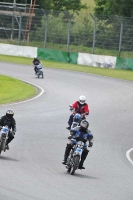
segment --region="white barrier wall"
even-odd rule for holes
[[[94,67],[109,68],[115,68],[116,62],[116,57],[110,56],[106,56],[98,55],[83,53],[78,53],[77,64],[81,65],[85,65]],[[36,56],[37,58],[38,54],[38,48],[36,47],[22,46],[16,45],[4,44],[0,43],[0,54],[7,55],[15,56],[28,57],[32,58]]]
[[[35,55],[37,58],[37,49],[38,49],[37,47],[21,46],[16,45],[4,44],[0,43],[0,54],[6,55],[17,56],[25,57],[29,57],[33,58]]]
[[[115,68],[116,62],[116,57],[110,56],[106,56],[98,55],[83,53],[78,53],[78,57],[77,64],[82,65],[92,66],[94,67],[109,68]]]

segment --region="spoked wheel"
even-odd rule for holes
[[[71,173],[70,172],[72,167],[71,163],[73,161],[71,160],[72,158],[73,151],[71,148],[69,155],[67,159],[67,172]]]
[[[67,172],[69,172],[70,174],[71,168],[69,165],[69,169],[68,167]]]
[[[0,146],[0,155],[2,150],[1,148],[1,144]]]
[[[74,164],[70,173],[72,175],[74,175],[75,171],[78,167],[79,165],[80,157],[79,156],[75,156],[74,159]]]
[[[43,71],[42,73],[42,78],[44,78]]]
[[[4,140],[3,139],[0,143],[0,155],[3,149],[4,144]]]

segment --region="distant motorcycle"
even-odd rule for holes
[[[9,130],[8,126],[4,126],[2,127],[1,128],[0,142],[0,155],[3,150],[5,153],[6,149],[6,142]]]
[[[81,161],[81,158],[84,148],[85,145],[84,142],[80,141],[78,141],[71,150],[68,157],[66,166],[67,170],[67,172],[68,172],[72,175],[74,175],[75,171],[78,169],[80,161]]]
[[[36,68],[36,72],[38,79],[41,75],[42,79],[44,77],[42,68],[42,64],[40,63],[39,65],[35,66]]]
[[[75,113],[75,109],[72,108],[72,105],[69,105],[70,109],[73,114],[73,121],[71,127],[71,129],[77,126],[79,126],[81,121],[82,121],[83,117],[81,114],[77,113]],[[84,117],[85,119],[85,116]]]
[[[72,121],[71,129],[77,126],[79,126],[82,119],[82,116],[78,113],[76,113],[73,118],[73,123]]]

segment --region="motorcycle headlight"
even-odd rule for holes
[[[83,145],[79,144],[77,146],[82,149],[83,147]]]

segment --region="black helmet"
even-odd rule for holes
[[[7,119],[11,120],[13,118],[14,114],[15,113],[11,110],[7,110],[6,115]]]
[[[82,129],[86,130],[89,126],[89,122],[88,121],[84,119],[84,120],[81,121],[80,126]]]

